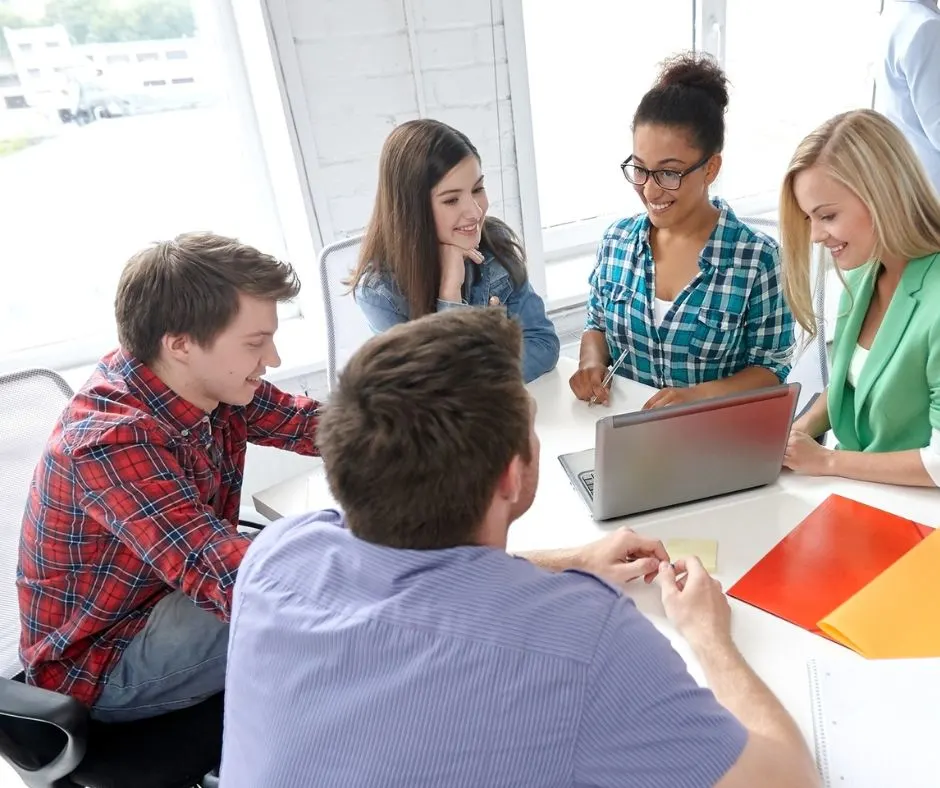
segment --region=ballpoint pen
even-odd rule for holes
[[[605,376],[602,382],[602,386],[606,388],[611,382],[616,371],[622,364],[629,350],[629,347],[622,352]],[[597,401],[597,395],[593,394],[589,402],[589,406],[595,405]]]

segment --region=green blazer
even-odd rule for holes
[[[827,399],[831,426],[842,450],[888,452],[923,448],[930,443],[932,429],[940,429],[940,253],[909,261],[873,342],[855,389],[846,382],[846,375],[874,289],[879,265],[872,263],[846,274],[847,291],[842,295],[833,344],[831,376]]]

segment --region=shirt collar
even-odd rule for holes
[[[162,420],[178,427],[180,431],[190,431],[206,420],[208,415],[204,410],[184,399],[167,386],[149,367],[135,357],[119,348],[106,363],[109,376],[115,376],[125,381],[129,390],[145,403],[150,412]]]
[[[720,211],[717,223],[703,249],[700,259],[700,267],[721,269],[731,267],[734,263],[733,255],[722,255],[722,245],[715,242],[725,234],[741,225],[730,206],[723,199],[715,197],[711,201],[712,205]],[[650,248],[649,240],[651,224],[648,214],[644,214],[639,228],[638,237],[641,248]]]

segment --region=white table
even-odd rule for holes
[[[718,540],[718,577],[727,589],[831,493],[838,493],[932,526],[940,525],[939,491],[896,487],[829,478],[806,478],[784,471],[776,483],[759,489],[603,523],[595,522],[556,458],[561,454],[591,447],[594,443],[594,422],[605,414],[638,410],[654,390],[619,378],[614,382],[610,407],[590,407],[574,398],[567,383],[577,364],[563,357],[557,368],[528,387],[538,404],[536,428],[541,441],[541,465],[539,489],[533,506],[509,531],[509,550],[516,551],[578,545],[593,540],[623,523],[644,534],[662,539],[673,537],[698,537]],[[846,659],[862,659],[852,652],[732,598],[734,638],[745,657],[795,717],[808,741],[812,743],[812,721],[806,662],[818,655]],[[334,505],[321,470],[286,481],[254,495],[256,510],[272,519]],[[693,675],[703,684],[705,675],[689,649],[665,618],[657,588],[635,583],[628,591],[638,606],[669,639],[688,664]]]

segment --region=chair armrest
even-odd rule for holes
[[[82,761],[86,751],[89,713],[87,707],[69,696],[26,684],[18,680],[2,679],[0,683],[0,719],[0,730],[3,734],[0,749],[7,760],[28,784],[53,784],[72,773]],[[66,736],[64,746],[56,753],[49,752],[48,746],[40,756],[40,748],[29,746],[41,742],[41,726],[54,726]]]

